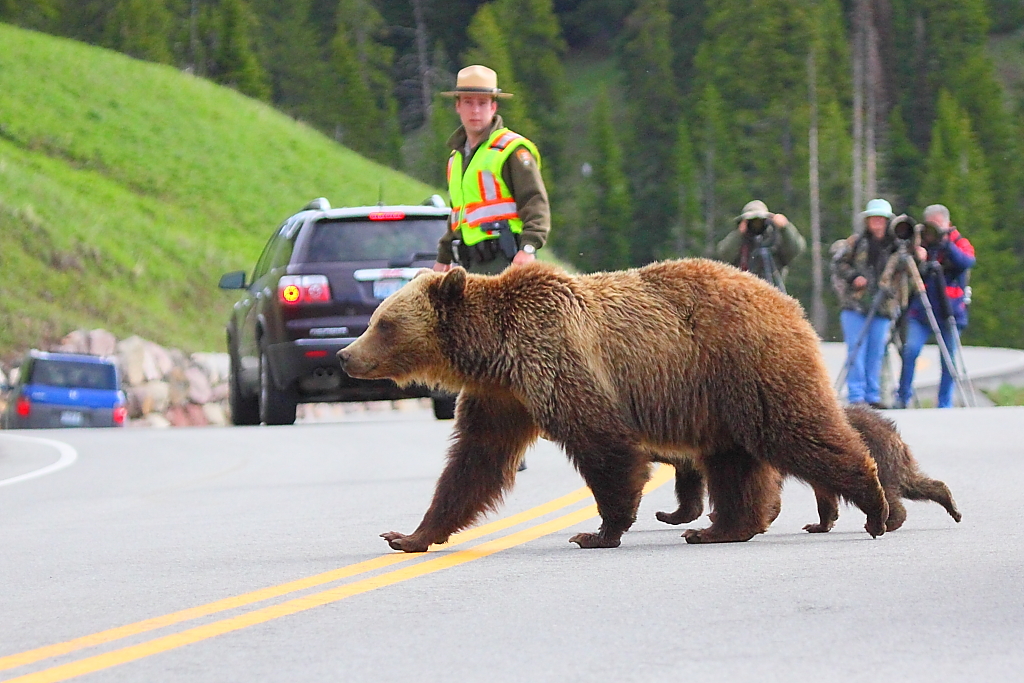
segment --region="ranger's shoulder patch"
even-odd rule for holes
[[[520,147],[515,153],[517,158],[524,166],[528,166],[532,163],[533,157],[529,150],[524,147]]]

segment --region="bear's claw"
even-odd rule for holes
[[[680,508],[672,512],[656,512],[656,519],[664,523],[672,525],[677,525],[687,523],[693,521],[701,516],[703,510],[698,511],[688,510]]]
[[[808,524],[803,527],[804,530],[810,533],[825,533],[830,531],[832,527],[832,524],[826,525],[823,524],[819,523]]]
[[[420,541],[411,536],[392,531],[380,534],[380,537],[384,538],[392,549],[407,552],[425,552],[430,545]]]
[[[620,539],[610,539],[594,533],[578,533],[568,540],[571,543],[576,543],[582,548],[613,548],[620,546]]]

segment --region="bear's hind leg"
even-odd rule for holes
[[[576,543],[582,548],[610,548],[619,546],[621,537],[634,523],[644,487],[650,476],[650,456],[639,448],[623,444],[615,444],[614,440],[596,440],[591,443],[577,448],[566,444],[566,450],[594,495],[602,523],[597,533],[579,533],[569,539],[569,543]]]
[[[945,482],[918,475],[902,486],[901,492],[904,497],[911,500],[931,500],[943,506],[951,517],[958,523],[963,519]]]
[[[848,439],[840,435],[817,435],[815,439],[784,439],[773,445],[770,451],[773,464],[782,471],[805,481],[814,487],[835,492],[862,510],[868,516],[864,529],[874,537],[884,534],[889,505],[878,479],[876,463],[851,428]]]
[[[705,491],[704,478],[700,471],[688,459],[672,463],[675,469],[675,491],[678,507],[674,512],[656,512],[656,517],[659,521],[673,525],[688,523],[700,517],[704,508],[704,495]]]
[[[905,507],[900,499],[900,494],[899,489],[892,487],[886,487],[885,492],[889,507],[889,514],[885,524],[887,532],[895,531],[901,527],[906,519],[907,513]]]
[[[457,405],[455,431],[446,466],[437,483],[432,502],[418,528],[410,535],[391,531],[381,535],[393,549],[409,552],[423,552],[432,544],[445,542],[451,534],[469,526],[486,510],[493,510],[503,495],[514,483],[517,465],[527,449],[538,437],[538,430],[524,407],[510,395],[493,392],[485,397],[469,394],[464,391]]]
[[[823,488],[819,486],[813,486],[816,500],[819,517],[819,522],[815,524],[808,524],[804,526],[804,530],[810,533],[826,533],[832,529],[838,517],[838,503],[839,497],[835,492]]]
[[[714,454],[706,459],[708,494],[714,511],[713,524],[705,529],[689,529],[682,535],[688,543],[712,543],[745,541],[766,530],[780,509],[779,473],[766,463],[755,461],[743,448],[735,447]]]

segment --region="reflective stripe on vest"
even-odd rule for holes
[[[452,230],[460,230],[463,243],[470,246],[485,240],[498,238],[498,233],[480,228],[481,224],[499,221],[508,221],[511,231],[518,234],[522,232],[522,222],[518,215],[515,201],[501,175],[502,167],[510,155],[520,146],[525,147],[535,158],[539,169],[540,157],[533,143],[522,136],[507,129],[502,128],[494,132],[485,144],[479,147],[463,173],[463,160],[461,151],[454,150],[449,159],[447,174],[452,205],[450,225]]]

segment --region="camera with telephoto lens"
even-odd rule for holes
[[[923,225],[921,234],[922,236],[922,241],[925,246],[933,246],[940,243],[947,236],[947,231],[943,230],[938,224],[931,221],[926,221]]]
[[[891,226],[891,230],[896,241],[897,247],[901,247],[910,248],[914,246],[920,233],[920,227],[910,216],[902,215],[893,219]]]
[[[765,218],[756,217],[758,218],[752,218],[747,220],[747,233],[755,237],[763,235],[768,226],[768,220]]]

